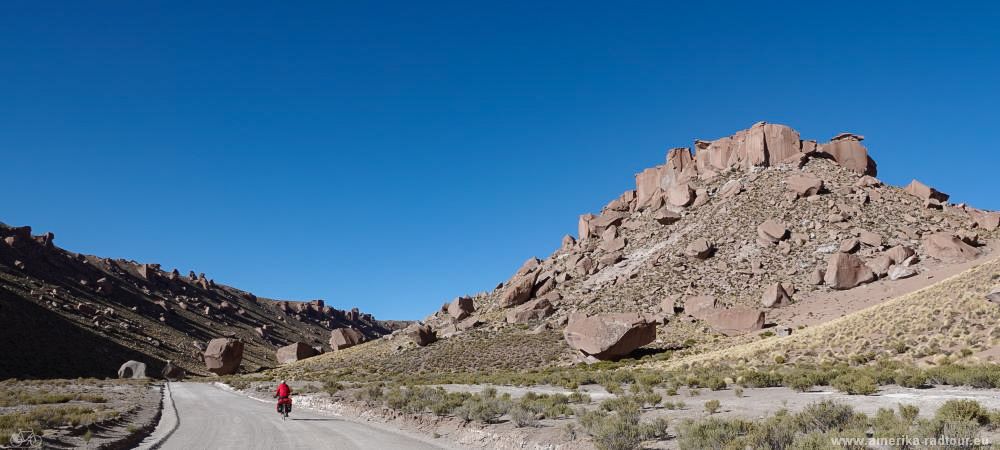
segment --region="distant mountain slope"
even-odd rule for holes
[[[262,299],[244,291],[216,283],[202,274],[181,275],[178,271],[162,271],[159,266],[73,253],[55,246],[53,233],[33,237],[30,227],[0,226],[0,377],[42,377],[113,376],[120,364],[131,358],[149,363],[155,374],[168,359],[194,374],[206,374],[199,347],[216,337],[238,337],[246,343],[242,367],[245,372],[278,365],[274,353],[276,347],[298,341],[329,350],[330,330],[340,327],[354,327],[371,339],[390,332],[407,322],[383,322],[357,310],[340,310],[325,305],[321,299],[305,303]]]

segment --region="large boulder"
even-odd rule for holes
[[[365,341],[364,335],[359,331],[352,328],[338,328],[331,331],[331,336],[329,340],[329,344],[333,350],[340,350],[355,346]]]
[[[541,320],[549,316],[554,312],[554,308],[551,303],[547,298],[539,298],[516,307],[512,310],[508,311],[505,318],[508,323],[527,323],[532,321]]]
[[[302,342],[296,342],[280,348],[276,350],[276,358],[279,364],[286,364],[315,356],[319,353],[312,347],[306,343]]]
[[[871,268],[859,257],[848,253],[837,252],[831,256],[828,262],[827,269],[824,276],[825,283],[834,289],[844,290],[853,288],[859,285],[873,281],[875,279],[875,275]]]
[[[415,344],[421,347],[426,346],[438,340],[436,333],[430,325],[426,324],[414,324],[407,328],[407,334]]]
[[[602,360],[618,359],[627,355],[636,349],[654,341],[656,336],[656,323],[648,321],[636,313],[617,313],[613,314],[602,314],[590,317],[575,317],[567,326],[564,331],[564,337],[569,346],[589,356]]]
[[[960,262],[972,260],[979,256],[979,250],[973,247],[951,233],[939,232],[924,237],[921,242],[923,251],[928,255],[937,259],[947,262]]]
[[[993,231],[1000,227],[1000,212],[990,212],[974,210],[970,213],[977,225],[979,227],[987,231]]]
[[[218,338],[210,341],[204,353],[204,360],[207,370],[217,375],[228,375],[236,373],[241,363],[244,349],[244,343],[239,340],[231,338]]]
[[[124,379],[142,379],[146,378],[146,364],[138,361],[131,360],[124,363],[118,370],[118,377]]]
[[[171,381],[178,381],[184,379],[186,376],[186,371],[182,368],[174,364],[170,361],[167,361],[167,363],[164,367],[161,373],[163,379]]]
[[[524,275],[516,276],[509,284],[501,295],[500,300],[500,306],[506,308],[522,304],[528,301],[531,297],[537,278],[538,272],[536,271]]]
[[[475,312],[475,308],[473,304],[473,299],[469,297],[458,297],[449,304],[447,308],[448,313],[455,320],[461,321]]]

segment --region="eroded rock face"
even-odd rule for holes
[[[636,349],[655,341],[656,331],[656,324],[647,320],[636,313],[618,313],[614,314],[604,314],[588,317],[575,316],[569,323],[564,331],[564,337],[569,346],[587,355],[603,360],[618,359],[627,355]]]
[[[340,350],[352,347],[361,343],[364,342],[364,336],[360,331],[350,328],[339,328],[331,331],[331,336],[329,340],[329,343],[333,350]]]
[[[827,268],[824,278],[825,283],[834,289],[842,290],[846,289],[850,289],[859,285],[873,281],[875,279],[875,275],[862,259],[852,254],[839,252],[832,255],[828,262]]]
[[[303,342],[296,342],[280,348],[276,350],[276,358],[279,364],[286,364],[312,357],[317,355],[318,353],[314,348]]]
[[[146,378],[146,364],[138,361],[131,360],[124,363],[118,370],[118,377],[121,379],[142,379]]]
[[[244,343],[236,339],[230,338],[218,338],[210,341],[204,353],[204,360],[207,370],[217,375],[228,375],[236,373],[241,363],[244,349]]]
[[[473,299],[469,297],[458,297],[449,304],[447,308],[448,314],[455,320],[461,321],[475,312],[475,308],[473,304]]]
[[[704,320],[715,330],[728,334],[739,334],[757,330],[763,329],[765,322],[765,313],[757,309],[739,306],[736,306],[728,308],[711,310],[706,316]]]
[[[980,251],[965,242],[954,235],[949,233],[940,232],[926,236],[922,239],[921,246],[924,252],[931,257],[947,262],[962,262],[972,260],[979,256]]]
[[[877,176],[876,164],[868,155],[867,149],[860,143],[864,136],[847,133],[843,133],[835,137],[828,143],[820,145],[818,151],[827,154],[836,162],[842,166],[862,174],[872,176]]]

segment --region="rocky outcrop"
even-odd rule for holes
[[[279,364],[286,364],[312,357],[317,355],[318,353],[315,349],[306,343],[302,342],[296,342],[280,348],[276,350],[276,358]]]
[[[329,344],[333,350],[341,350],[352,347],[361,343],[364,342],[365,337],[360,331],[350,328],[338,328],[331,331],[331,336],[329,340]]]
[[[837,252],[829,259],[824,278],[825,283],[834,289],[842,290],[849,289],[874,280],[875,276],[874,272],[857,256],[847,253]]]
[[[636,313],[618,313],[616,314],[604,314],[588,317],[576,317],[572,318],[564,331],[564,337],[568,345],[586,355],[602,360],[609,360],[618,359],[627,355],[636,349],[654,341],[656,336],[656,324],[647,320]]]
[[[709,311],[705,316],[703,320],[709,324],[712,328],[723,333],[730,334],[740,334],[763,329],[765,322],[765,313],[757,309],[740,306],[734,306],[728,308],[716,309]]]
[[[913,179],[904,189],[904,191],[912,195],[925,202],[930,201],[939,204],[946,202],[950,196],[924,184],[915,179]]]
[[[242,361],[244,347],[244,343],[239,340],[231,338],[219,338],[211,340],[208,344],[203,356],[207,370],[217,375],[230,375],[236,373]]]
[[[530,272],[532,273],[517,276],[508,284],[500,299],[500,306],[506,308],[522,304],[528,301],[531,297],[537,278],[537,272]]]
[[[877,170],[875,162],[869,156],[866,148],[860,143],[865,137],[850,133],[843,133],[836,136],[829,142],[818,147],[818,152],[827,155],[840,165],[859,173],[875,177],[877,174]]]
[[[123,379],[142,379],[146,378],[146,364],[138,361],[130,360],[121,365],[118,371],[118,378]]]
[[[939,232],[924,237],[921,242],[921,248],[927,255],[940,260],[953,263],[968,261],[974,259],[980,255],[979,250],[965,242],[953,234],[943,232]]]

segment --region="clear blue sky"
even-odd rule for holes
[[[0,221],[57,233],[57,244],[72,250],[202,271],[218,280],[270,297],[326,300],[341,307],[359,306],[381,318],[420,318],[457,295],[487,289],[506,278],[530,255],[547,256],[565,233],[575,233],[578,214],[595,210],[634,184],[633,173],[661,162],[668,147],[689,146],[694,138],[718,138],[762,120],[793,125],[807,138],[826,139],[843,130],[864,134],[884,181],[902,185],[914,176],[973,205],[999,210],[997,133],[1000,98],[1000,11],[993,5],[857,2],[788,3],[606,2],[314,2],[323,6],[190,2],[17,2],[0,6],[0,142],[4,190]]]

